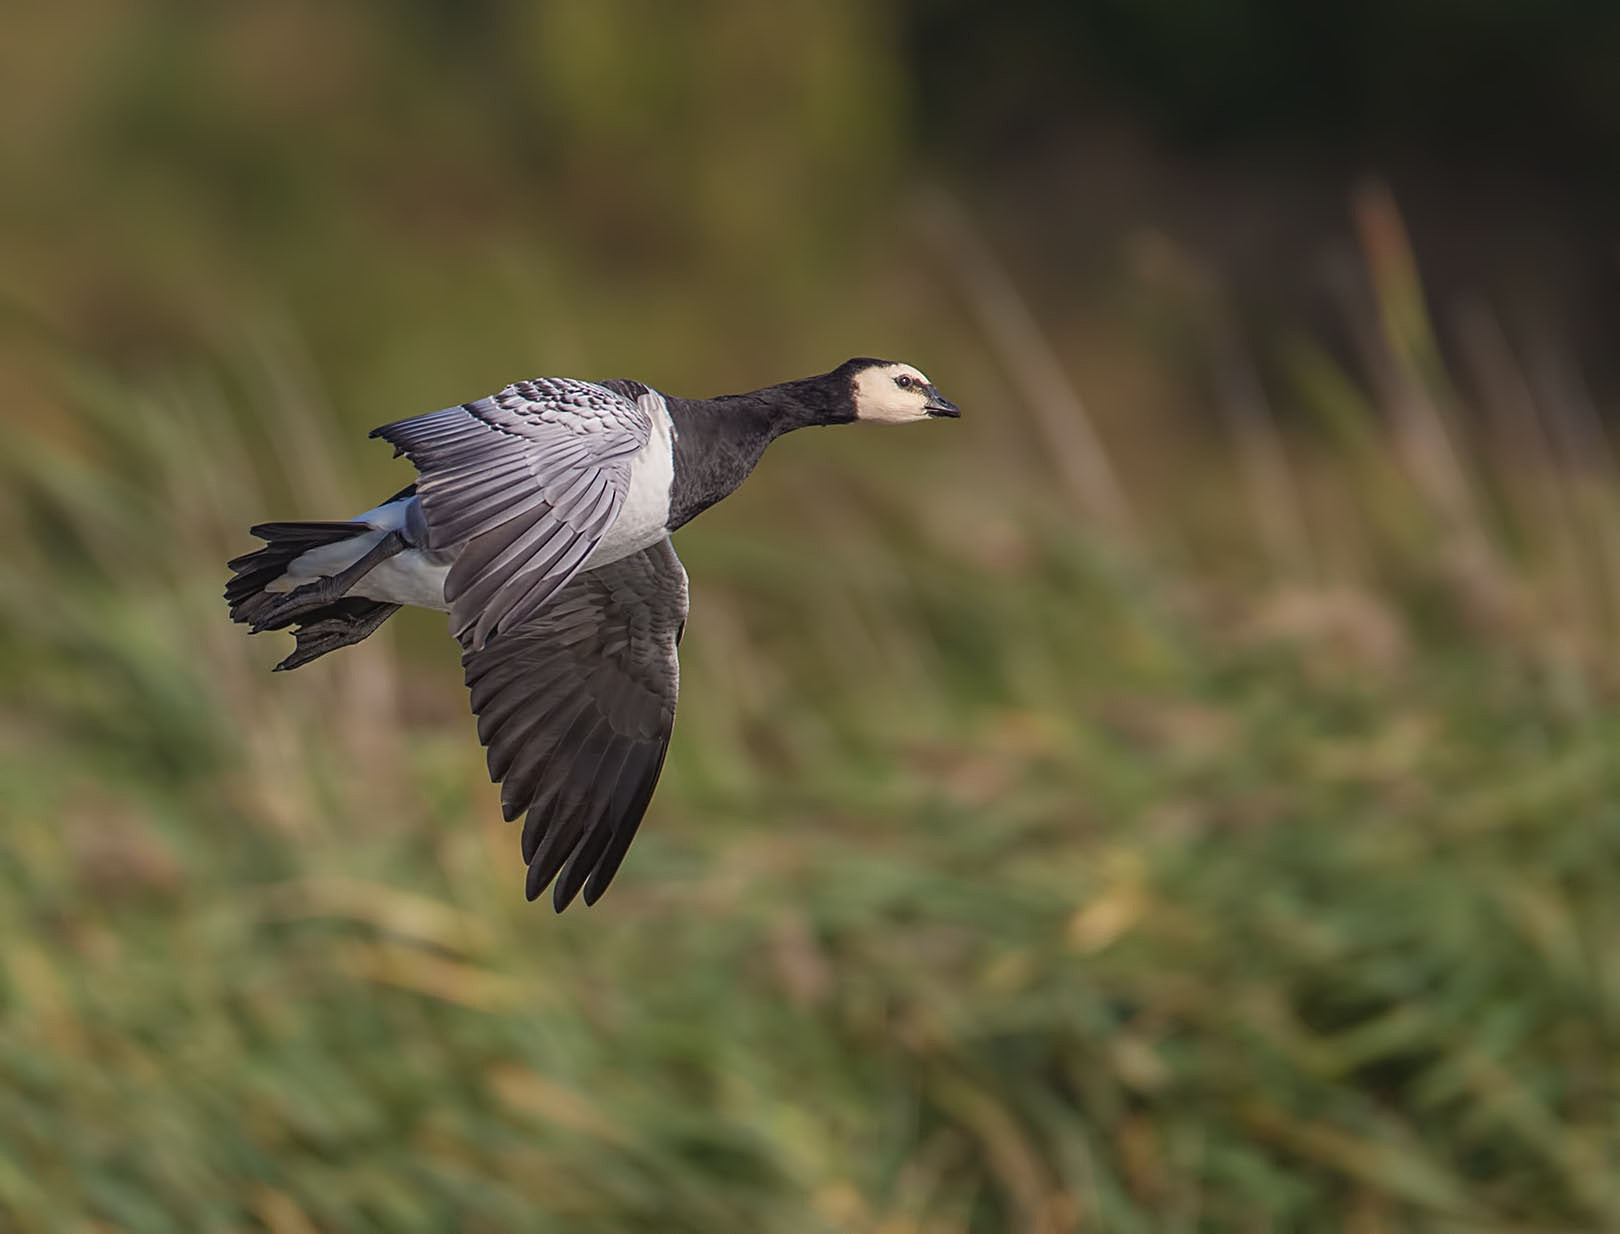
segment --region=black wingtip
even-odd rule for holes
[[[570,886],[565,878],[559,877],[553,886],[553,907],[555,913],[560,914],[570,906],[575,898],[578,888]]]

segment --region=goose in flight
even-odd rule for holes
[[[593,905],[616,873],[651,799],[671,736],[678,686],[677,648],[688,612],[687,578],[668,536],[740,486],[774,438],[801,427],[859,422],[899,424],[961,414],[917,368],[901,363],[856,357],[825,374],[710,400],[668,397],[639,382],[545,378],[516,383],[487,398],[385,425],[373,431],[416,465],[416,481],[381,505],[345,522],[269,522],[250,529],[266,546],[229,562],[229,615],[255,632],[291,628],[297,646],[276,668],[289,670],[368,636],[404,604],[448,611],[492,781],[499,782],[505,819],[523,817],[522,842],[530,901],[552,884],[559,913],[580,894]]]

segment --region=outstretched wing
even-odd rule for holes
[[[445,581],[453,634],[471,647],[481,648],[495,631],[515,628],[536,613],[574,575],[619,513],[628,487],[631,459],[649,439],[652,422],[634,400],[602,386],[566,378],[517,383],[488,398],[385,425],[373,431],[411,459],[421,474],[416,486],[428,529],[430,549],[464,545]]]
[[[492,779],[501,783],[503,812],[509,821],[525,813],[521,847],[528,866],[526,894],[533,901],[555,877],[554,905],[561,912],[583,888],[585,903],[593,904],[614,876],[646,810],[663,764],[673,725],[679,677],[676,649],[688,609],[686,575],[667,537],[642,551],[575,576],[540,612],[479,648],[464,639],[463,667]]]

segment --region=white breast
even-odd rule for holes
[[[621,511],[583,567],[591,569],[623,558],[661,540],[667,533],[673,470],[673,447],[674,429],[663,396],[650,392],[638,400],[652,421],[652,430],[647,442],[631,461],[629,485]]]

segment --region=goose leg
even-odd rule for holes
[[[409,545],[400,530],[393,530],[384,535],[374,546],[347,567],[337,573],[300,586],[289,592],[278,602],[264,611],[254,626],[255,630],[279,627],[294,619],[301,613],[330,604],[343,597],[353,585],[377,565],[404,550]]]

